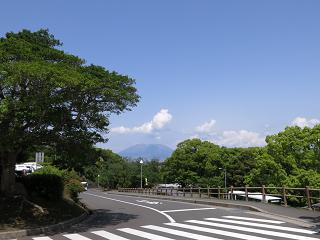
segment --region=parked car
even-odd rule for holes
[[[41,168],[43,167],[39,164],[35,162],[25,162],[27,163],[16,164],[15,167],[15,172],[17,176],[22,176],[27,175],[32,173],[36,170]]]

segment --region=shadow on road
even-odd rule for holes
[[[74,233],[85,232],[89,230],[99,228],[103,228],[107,226],[120,224],[121,223],[128,222],[129,220],[136,219],[138,215],[111,212],[110,210],[102,209],[95,209],[97,210],[93,210],[91,215],[89,215],[86,219],[79,223],[73,226],[68,229],[64,229],[63,231],[57,231],[51,232],[47,235],[52,235],[57,234],[61,232],[66,233]]]

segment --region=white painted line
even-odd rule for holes
[[[244,231],[252,233],[262,234],[272,236],[280,237],[284,238],[288,238],[298,240],[319,240],[319,238],[315,238],[298,235],[296,235],[284,233],[272,231],[257,229],[245,227],[243,227],[231,225],[216,223],[203,221],[193,220],[189,220],[185,222],[191,223],[200,224],[213,227],[227,228],[228,230],[232,229],[233,230]]]
[[[97,231],[91,232],[94,234],[107,239],[112,240],[129,240],[129,239],[113,234],[106,231],[100,230],[102,231]]]
[[[244,220],[258,222],[270,223],[277,224],[282,224],[286,222],[271,220],[256,218],[241,217],[237,216],[222,216],[225,218],[240,220]]]
[[[214,218],[205,218],[205,220],[213,221],[218,222],[230,223],[235,224],[249,226],[254,227],[258,227],[270,229],[286,231],[301,233],[308,234],[314,234],[318,232],[302,229],[296,228],[279,226],[266,224],[257,223],[240,221],[224,219]]]
[[[38,240],[53,240],[49,237],[45,236],[46,237],[35,237],[31,239]]]
[[[98,195],[87,193],[82,193],[84,194],[93,196],[109,200],[123,203],[127,204],[141,207],[149,209],[157,212],[161,214],[167,218],[170,222],[175,222],[175,221],[172,217],[165,213],[161,211],[154,208],[153,208],[146,206],[138,204],[133,203],[120,200],[111,198],[109,198]]]
[[[220,240],[222,239],[210,237],[202,235],[190,233],[190,232],[181,231],[168,228],[151,225],[146,225],[148,226],[143,226],[141,227],[149,229],[166,233],[182,237],[199,240]]]
[[[193,230],[220,235],[236,238],[247,240],[272,240],[272,239],[254,236],[245,234],[230,232],[229,230],[227,231],[220,230],[212,228],[209,228],[191,225],[187,224],[175,223],[165,223],[166,225],[183,228],[186,229]]]
[[[79,234],[65,234],[67,235],[63,235],[63,236],[72,240],[90,240],[92,239],[83,236]]]
[[[148,233],[143,231],[137,230],[130,228],[123,228],[121,229],[117,229],[117,230],[130,234],[144,238],[152,240],[173,240],[175,239],[164,237],[159,235]]]
[[[195,211],[208,210],[212,210],[217,208],[199,208],[195,209],[184,209],[170,210],[166,210],[161,212],[167,212],[165,213],[172,212],[178,212],[191,211]]]

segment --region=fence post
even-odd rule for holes
[[[191,199],[193,196],[193,190],[191,186],[190,189]]]
[[[308,186],[307,185],[305,189],[306,195],[308,208],[311,209],[312,206],[311,205],[310,190]]]
[[[284,185],[282,189],[282,195],[285,208],[286,206],[287,208],[287,203],[286,192],[286,188]]]
[[[221,191],[220,186],[218,186],[218,199],[221,199],[221,195],[220,197]]]
[[[166,187],[165,193],[166,197],[168,194],[167,193],[167,189]]]
[[[262,191],[261,189],[262,193],[262,200],[265,204],[266,200],[265,187],[265,186],[266,185],[262,185]]]
[[[201,188],[199,187],[198,186],[199,198],[201,198]]]
[[[183,197],[185,197],[185,187],[183,187]]]
[[[230,193],[231,199],[232,201],[233,199],[233,186],[230,186],[230,191],[231,195]],[[228,190],[227,191],[228,193]]]
[[[208,198],[210,198],[210,189],[208,185],[207,188]]]
[[[245,189],[245,200],[248,201],[249,201],[248,196],[248,187],[246,184]]]

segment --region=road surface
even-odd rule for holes
[[[36,236],[23,238],[23,239],[46,240],[101,240],[105,239],[116,240],[124,240],[128,239],[135,240],[149,239],[160,240],[185,239],[216,240],[220,239],[231,240],[239,239],[252,240],[268,240],[272,239],[277,240],[284,239],[307,240],[313,240],[320,239],[319,233],[281,221],[258,215],[253,212],[238,209],[224,208],[205,205],[153,199],[149,199],[138,197],[110,194],[96,190],[89,190],[81,194],[81,199],[94,212],[86,220],[74,226],[62,233],[43,236]]]

